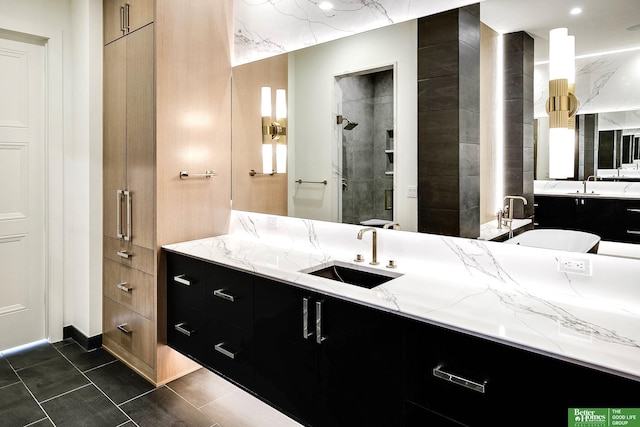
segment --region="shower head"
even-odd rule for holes
[[[337,124],[341,124],[344,122],[348,123],[344,126],[344,130],[351,130],[357,126],[359,124],[356,122],[352,122],[347,119],[348,118],[341,116],[343,115],[338,115],[337,118]]]
[[[351,122],[345,118],[345,120],[347,123],[347,124],[344,128],[344,130],[351,130],[357,126],[359,124],[355,122]]]

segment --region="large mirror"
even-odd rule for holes
[[[273,40],[274,34],[258,39],[247,16],[267,22],[271,28],[280,28],[275,17],[265,20],[265,12],[253,13],[248,1],[241,1],[245,15],[236,19],[236,50],[241,45],[243,63],[234,68],[233,181],[233,208],[325,220],[340,219],[339,193],[343,191],[336,141],[340,140],[343,127],[335,119],[341,112],[335,97],[336,77],[356,74],[377,68],[394,70],[394,110],[393,219],[406,230],[415,230],[417,219],[417,204],[412,191],[417,182],[416,136],[416,20],[410,20],[389,26],[389,20],[376,24],[384,27],[344,37],[345,33],[359,30],[337,31],[339,39],[300,49],[314,41],[290,45]],[[576,37],[576,55],[588,55],[577,60],[578,79],[576,84],[583,114],[599,113],[601,129],[605,130],[605,122],[613,120],[621,129],[620,134],[638,135],[631,121],[622,123],[620,117],[635,118],[640,108],[640,84],[637,70],[640,63],[640,52],[631,21],[640,19],[631,0],[605,5],[596,0],[586,1],[583,7],[590,18],[584,24],[576,17],[560,14],[554,1],[533,2],[522,0],[487,0],[481,3],[481,21],[496,32],[528,31],[535,39],[535,116],[545,121],[540,108],[546,98],[546,60],[549,29],[566,25]],[[262,141],[260,121],[260,86],[280,87],[287,90],[288,106],[287,130],[289,165],[285,174],[249,175],[251,169],[261,172],[260,147],[250,149],[246,144]],[[544,166],[544,150],[539,149],[538,164]],[[544,167],[538,167],[537,178],[544,179]],[[265,199],[266,207],[256,203],[261,197]],[[253,110],[251,119],[244,116],[247,110]],[[284,11],[275,11],[276,15],[291,15]],[[324,16],[330,21],[332,12],[327,12]],[[276,56],[271,48],[284,53]],[[298,185],[298,180],[312,182]],[[242,101],[235,97],[242,93]],[[365,130],[357,127],[352,132]],[[239,141],[243,134],[246,142]]]

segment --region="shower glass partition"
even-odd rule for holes
[[[342,177],[342,188],[339,194],[339,208],[340,222],[345,223],[379,226],[393,222],[394,162],[395,151],[394,138],[394,94],[393,67],[384,68],[339,76],[335,77],[337,159],[335,164],[337,174]]]

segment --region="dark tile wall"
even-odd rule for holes
[[[576,125],[578,137],[578,146],[579,160],[577,164],[577,168],[576,175],[578,180],[583,180],[590,176],[597,174],[598,164],[599,141],[598,118],[598,114],[583,114],[576,117]],[[613,154],[611,160],[613,164]]]
[[[439,234],[475,238],[479,236],[480,210],[479,133],[480,37],[479,3],[469,6],[418,19],[418,231]]]
[[[598,158],[598,167],[604,169],[610,169],[614,168],[614,158],[615,136],[615,131],[604,131],[599,133]]]
[[[529,201],[525,207],[520,203],[514,203],[514,219],[533,216],[534,147],[533,94],[534,62],[534,40],[527,32],[516,32],[504,35],[503,41],[504,51],[504,195],[522,195]]]

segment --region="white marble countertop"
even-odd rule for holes
[[[589,181],[587,184],[587,191],[585,194],[583,181],[544,181],[536,180],[534,183],[534,195],[564,196],[566,197],[570,196],[604,198],[627,199],[640,199],[640,182],[620,182],[598,181]]]
[[[395,272],[403,275],[371,290],[302,273],[303,269],[336,261],[352,263],[356,253],[362,253],[369,262],[371,234],[358,241],[355,236],[362,226],[357,226],[233,211],[229,235],[163,246],[166,250],[220,264],[387,311],[599,369],[640,381],[640,261],[620,258],[547,250],[476,240],[390,230],[378,230],[378,267],[366,266],[386,271],[385,266],[391,257],[397,264]],[[558,260],[577,258],[590,264],[592,275],[562,273],[558,271]]]

